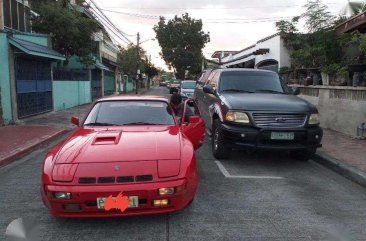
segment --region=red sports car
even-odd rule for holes
[[[184,113],[188,113],[187,108],[193,108],[189,116],[183,114],[183,118],[179,124],[166,98],[160,97],[120,97],[103,98],[94,104],[86,118],[82,122],[73,116],[70,121],[79,127],[69,137],[49,150],[44,161],[41,190],[42,198],[50,213],[58,217],[87,217],[120,216],[163,213],[180,210],[192,201],[197,190],[198,178],[194,151],[202,144],[205,132],[204,123],[196,106],[186,101],[184,105]],[[118,200],[125,200],[126,207],[122,209],[118,207]]]

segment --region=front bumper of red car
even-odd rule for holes
[[[82,217],[108,217],[119,216],[142,215],[163,213],[177,211],[183,208],[193,199],[197,189],[198,179],[194,178],[190,179],[180,179],[172,181],[137,184],[109,185],[44,185],[41,191],[43,201],[48,208],[50,213],[57,217],[77,218]],[[138,207],[134,208],[128,208],[122,212],[116,208],[108,211],[97,208],[97,198],[112,196],[116,197],[121,191],[124,196],[138,196]],[[185,186],[179,193],[168,195],[159,195],[158,188],[176,187],[180,187]],[[57,200],[51,195],[56,192],[66,192],[71,193],[71,199],[67,200]],[[168,205],[161,207],[154,206],[154,200],[161,200],[168,199]]]

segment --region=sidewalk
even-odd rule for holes
[[[75,126],[70,123],[70,119],[72,116],[79,117],[79,119],[83,119],[87,113],[91,105],[90,103],[85,105],[79,106],[56,112],[50,112],[21,120],[17,125],[12,125],[0,127],[0,167],[26,155],[31,152],[36,148],[42,145],[50,142],[75,129]],[[147,90],[144,88],[139,90],[139,95],[144,94]],[[127,94],[130,95],[135,95],[134,91]]]
[[[362,140],[353,138],[341,133],[332,130],[324,129],[324,134],[322,142],[323,147],[318,150],[314,158],[314,160],[337,172],[346,177],[362,185],[366,185],[366,140]]]

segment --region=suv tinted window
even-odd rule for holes
[[[258,72],[252,71],[254,72],[244,71],[228,71],[221,74],[220,82],[220,86],[219,91],[239,90],[249,92],[275,92],[286,93],[286,91],[283,87],[279,77],[277,74],[268,72]]]

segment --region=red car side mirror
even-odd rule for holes
[[[200,120],[200,116],[190,116],[189,119],[189,124],[195,124],[199,122]]]
[[[77,125],[75,126],[79,126],[79,119],[76,117],[71,117],[71,120],[70,120],[72,124]]]

